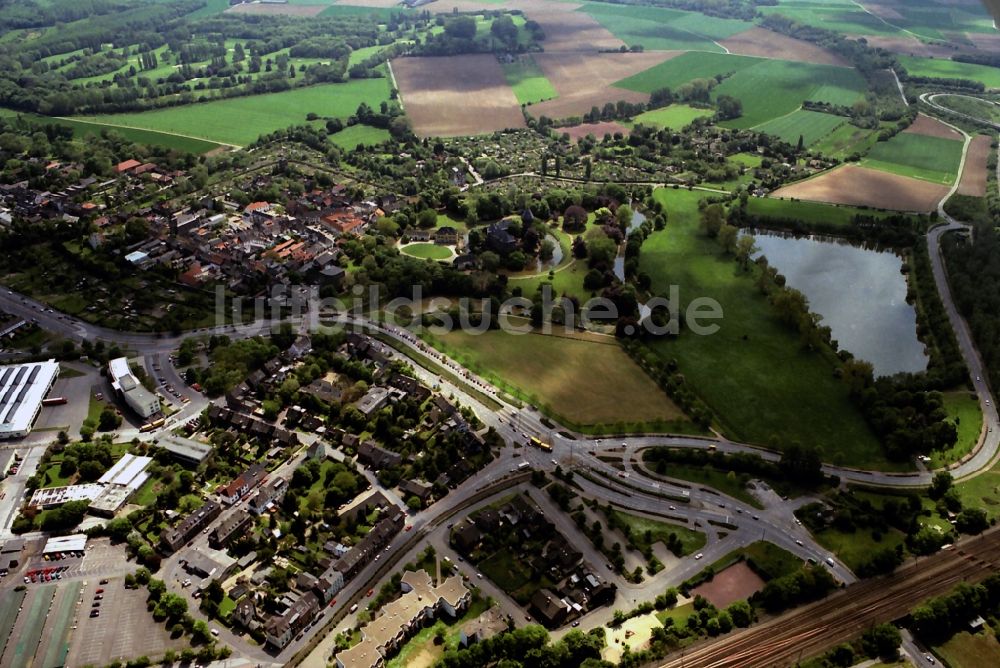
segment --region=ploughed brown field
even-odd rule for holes
[[[748,599],[751,595],[764,587],[765,583],[744,561],[740,561],[715,574],[711,581],[706,582],[694,588],[691,592],[692,597],[699,594],[715,606],[721,609],[738,600]]]
[[[495,56],[487,54],[443,57],[420,57],[395,59],[391,65],[405,110],[412,122],[415,134],[422,137],[439,136],[462,136],[488,133],[509,128],[524,128],[525,122],[519,104]]]
[[[805,41],[786,36],[763,28],[754,27],[718,42],[734,54],[840,66],[850,66],[848,62],[834,53]]]
[[[587,123],[569,127],[558,128],[557,132],[568,134],[573,141],[577,142],[592,133],[599,141],[607,134],[611,134],[620,133],[624,135],[628,135],[629,129],[619,123],[602,121],[597,123]]]
[[[590,111],[594,106],[601,107],[607,102],[615,103],[621,100],[635,103],[648,101],[650,95],[614,87],[614,83],[650,68],[681,53],[677,51],[671,52],[619,53],[589,53],[571,52],[534,54],[534,59],[558,93],[557,98],[527,107],[534,117],[546,116],[555,119],[581,115]]]
[[[225,12],[234,13],[277,16],[278,15],[301,17],[311,17],[317,15],[328,7],[325,5],[303,5],[281,4],[256,4],[240,4],[229,7]]]
[[[949,187],[913,178],[853,165],[844,165],[813,178],[778,189],[771,196],[857,206],[864,206],[909,212],[928,212],[936,209],[938,202],[949,192]]]
[[[544,48],[546,53],[569,52],[591,52],[619,49],[624,43],[587,13],[574,11],[567,11],[566,7],[577,6],[555,3],[547,3],[543,7],[533,7],[527,16],[541,24],[545,34]]]
[[[904,36],[892,36],[870,35],[865,37],[869,45],[876,48],[881,48],[894,53],[919,57],[938,57],[949,58],[961,50],[938,44],[931,44],[925,43],[914,37]]]
[[[970,143],[962,176],[957,193],[977,197],[984,197],[987,193],[988,171],[988,161],[991,149],[991,137],[984,135],[976,135]]]
[[[959,132],[937,119],[919,113],[916,119],[904,132],[909,133],[962,141],[963,137]]]

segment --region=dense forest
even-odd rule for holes
[[[958,308],[969,324],[992,385],[998,388],[1000,381],[1000,235],[992,225],[982,225],[976,227],[971,241],[964,233],[947,235],[942,246],[949,274],[952,291]]]

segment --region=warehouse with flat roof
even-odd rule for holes
[[[123,357],[111,360],[108,365],[109,376],[112,382],[112,386],[134,412],[144,419],[148,418],[160,412],[161,408],[159,397],[142,386],[129,367],[127,358]]]
[[[23,438],[29,434],[39,414],[43,401],[59,375],[59,364],[53,360],[49,361],[15,365],[0,366],[0,439]]]

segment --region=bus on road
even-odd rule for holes
[[[552,452],[552,447],[550,444],[543,442],[537,437],[531,437],[530,441],[531,445],[539,448],[545,451]]]

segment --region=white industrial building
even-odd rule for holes
[[[138,456],[127,453],[117,462],[98,480],[98,484],[103,486],[103,491],[90,503],[90,510],[98,515],[112,517],[145,482],[149,476],[146,469],[152,461],[152,457]]]
[[[42,406],[42,402],[59,375],[59,364],[53,360],[50,361],[6,366],[0,366],[0,439],[22,438],[29,434]]]
[[[46,543],[43,549],[43,554],[48,554],[72,552],[84,553],[87,540],[86,534],[74,534],[72,535],[49,538]]]
[[[161,411],[160,400],[156,394],[145,389],[133,374],[125,357],[110,360],[108,367],[110,377],[112,382],[112,386],[134,412],[145,420]]]
[[[151,457],[138,456],[127,453],[117,462],[95,483],[89,483],[60,487],[38,489],[32,495],[30,504],[43,509],[55,507],[70,501],[88,501],[90,510],[95,514],[111,518],[141,486],[145,483],[149,476],[146,469],[152,461]]]

